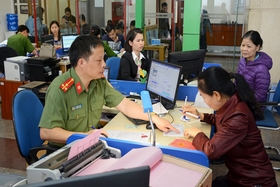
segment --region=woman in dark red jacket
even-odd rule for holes
[[[202,121],[215,126],[217,131],[214,136],[210,139],[200,130],[196,128],[186,129],[184,135],[188,138],[193,137],[193,145],[199,150],[203,151],[208,157],[211,160],[217,159],[224,155],[225,160],[225,164],[228,169],[227,175],[218,177],[213,181],[212,186],[216,187],[253,187],[257,186],[268,187],[276,187],[277,185],[273,169],[263,144],[260,132],[256,125],[255,120],[263,119],[263,114],[254,96],[254,93],[244,78],[239,73],[232,74],[219,67],[210,67],[200,74],[198,78],[198,89],[206,104],[217,112],[214,114],[206,114],[198,112],[194,106],[183,106],[183,113],[188,112],[199,116]]]

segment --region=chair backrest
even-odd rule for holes
[[[120,58],[118,57],[112,57],[108,58],[106,62],[106,66],[109,66],[110,68],[110,74],[109,79],[117,79],[118,74],[119,70],[120,62]]]
[[[222,67],[222,65],[218,63],[212,63],[204,62],[203,68],[202,71],[203,71],[208,68],[214,66]]]
[[[273,98],[273,102],[275,102],[280,103],[280,79],[276,87]],[[274,107],[277,111],[280,116],[280,106],[276,106],[278,107]]]
[[[17,52],[14,49],[10,47],[0,47],[0,71],[3,73],[5,73],[4,64],[4,60],[5,62],[6,58],[18,56]]]
[[[12,104],[13,122],[15,135],[19,151],[22,157],[27,157],[28,153],[31,148],[36,147],[42,145],[44,141],[40,137],[40,130],[38,126],[43,110],[43,106],[39,99],[32,91],[28,90],[23,90],[16,93],[13,98]]]

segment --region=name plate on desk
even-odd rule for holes
[[[161,40],[159,39],[151,39],[151,45],[161,45]]]

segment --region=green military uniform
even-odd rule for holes
[[[70,131],[79,132],[87,132],[93,127],[97,128],[102,113],[102,109],[103,105],[110,107],[115,107],[123,100],[124,96],[119,92],[112,87],[105,78],[90,81],[88,92],[82,84],[80,79],[72,67],[70,70],[53,80],[49,87],[47,91],[45,105],[44,109],[39,126],[42,127],[51,129],[55,127],[59,127],[63,129]],[[61,146],[61,144],[51,143],[52,144]]]
[[[32,52],[35,49],[33,45],[31,43],[28,37],[21,35],[23,34],[18,33],[18,34],[12,36],[8,38],[7,45],[9,47],[13,48],[18,54],[18,55],[22,56],[26,56],[27,51],[28,52]]]
[[[117,55],[110,47],[107,42],[108,41],[103,41],[104,45],[103,44],[104,50],[105,51],[107,56],[110,57],[114,57],[115,56],[116,58]]]

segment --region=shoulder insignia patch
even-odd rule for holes
[[[82,87],[80,82],[79,81],[76,85],[76,91],[79,95],[82,91]]]
[[[71,76],[70,78],[65,81],[65,82],[60,85],[60,87],[63,91],[64,92],[66,93],[67,92],[69,88],[72,88],[70,87],[74,84],[74,80]]]

